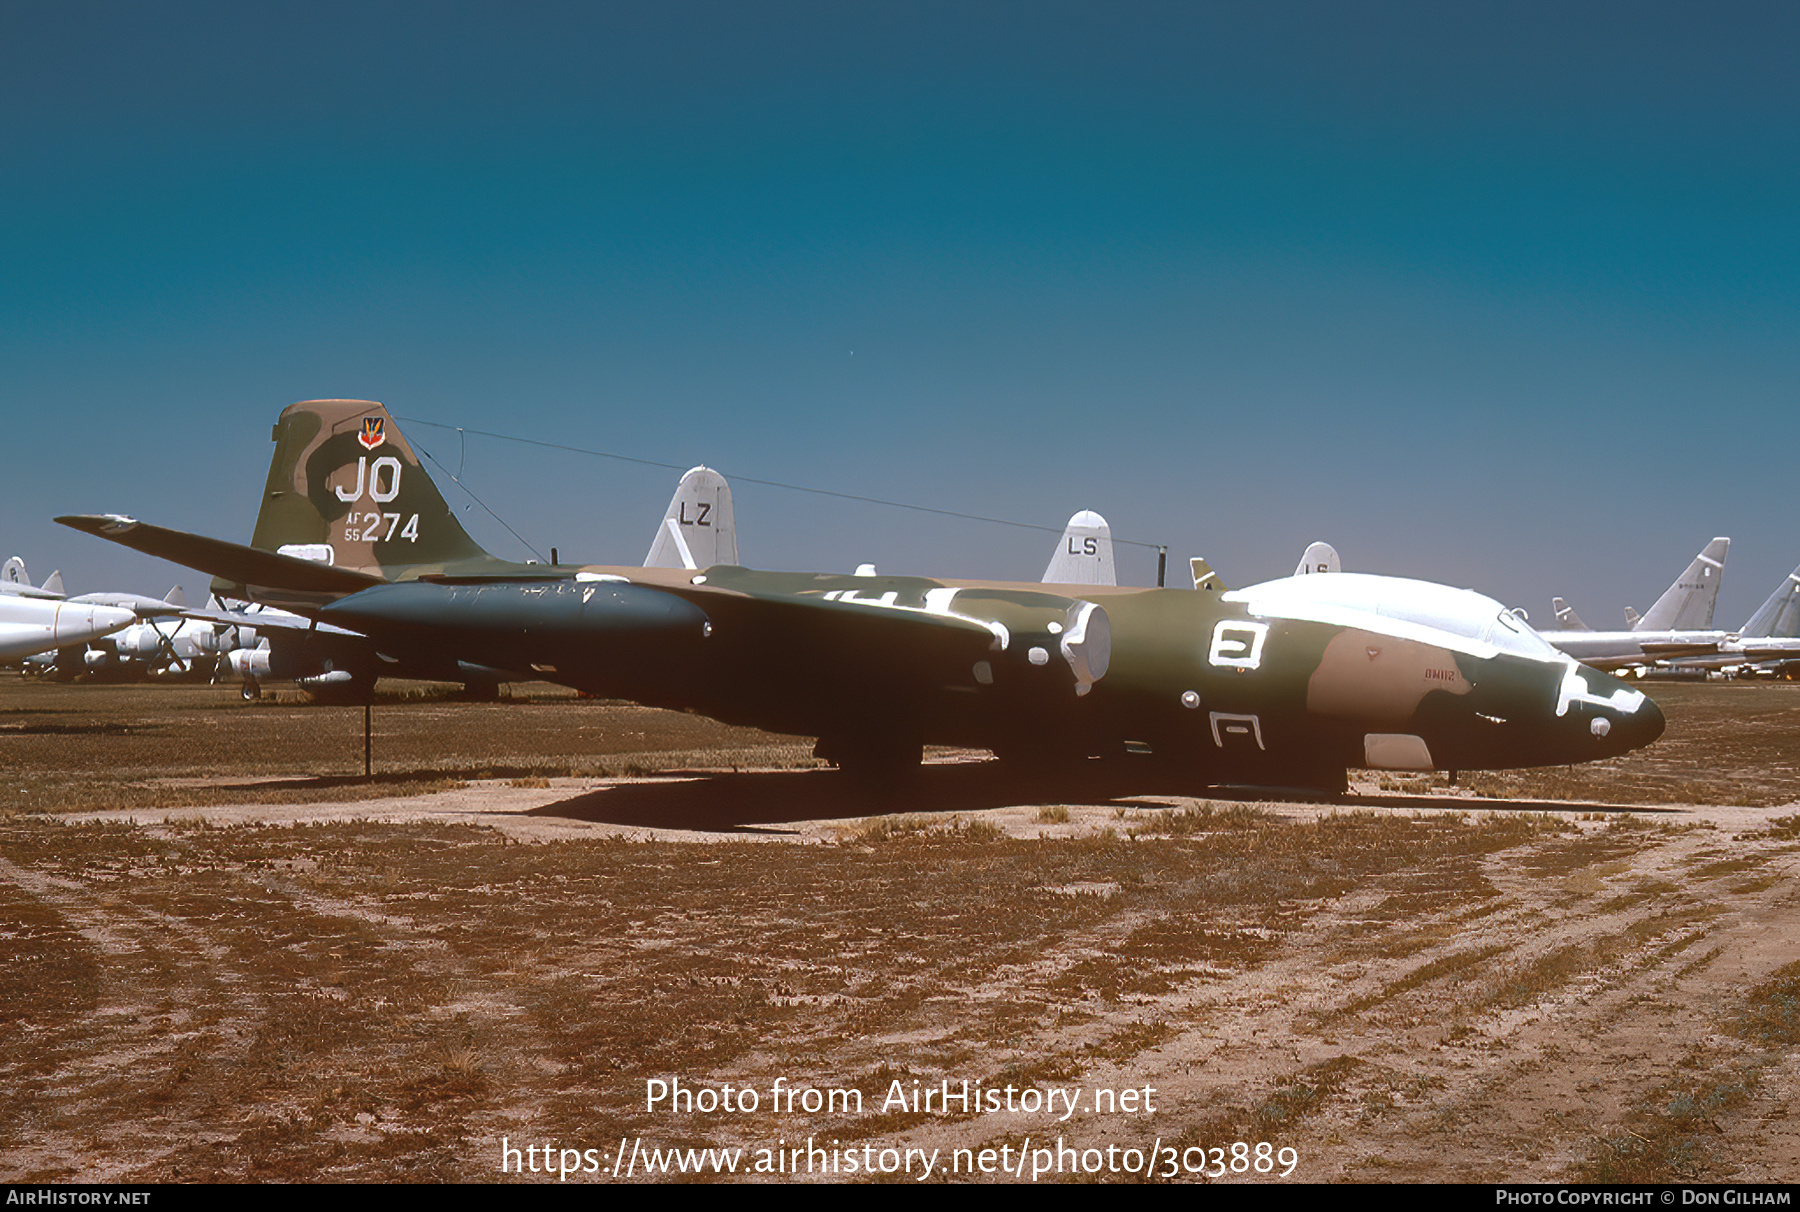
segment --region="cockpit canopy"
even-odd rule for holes
[[[1537,659],[1562,661],[1562,656],[1518,615],[1490,597],[1468,590],[1417,580],[1352,573],[1294,577],[1268,582],[1223,594],[1223,601],[1243,603],[1252,616],[1330,623],[1426,642],[1484,657],[1500,652]]]

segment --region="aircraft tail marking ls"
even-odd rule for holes
[[[1341,562],[1338,552],[1330,544],[1320,541],[1311,544],[1306,548],[1298,565],[1295,570],[1294,576],[1323,573],[1341,573]]]
[[[1117,585],[1112,539],[1109,526],[1103,516],[1091,510],[1081,510],[1071,517],[1041,580],[1044,584],[1109,585]]]

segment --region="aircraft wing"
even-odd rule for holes
[[[285,612],[246,612],[207,608],[181,608],[174,613],[185,619],[250,629],[260,632],[273,631],[313,632],[366,639],[361,633],[327,623],[314,621]]]
[[[658,585],[705,610],[717,636],[729,648],[752,636],[756,654],[748,663],[760,678],[805,680],[822,674],[866,699],[869,687],[972,690],[991,683],[1002,667],[1018,666],[1003,678],[1042,679],[1046,694],[1056,685],[1079,698],[1109,669],[1112,626],[1105,610],[1096,602],[1057,593],[1011,587],[955,587],[928,578],[764,573],[736,567],[716,567],[687,583]]]
[[[56,517],[56,522],[148,554],[237,583],[296,593],[339,596],[384,583],[382,579],[368,574],[145,523],[122,515],[75,515]]]
[[[1006,626],[959,612],[939,581],[906,577],[813,576],[808,574],[763,573],[735,567],[714,567],[690,585],[658,586],[701,607],[717,626],[749,625],[769,635],[768,644],[798,641],[807,648],[847,641],[856,649],[880,649],[882,636],[894,647],[919,650],[944,642],[977,655],[1008,638]]]

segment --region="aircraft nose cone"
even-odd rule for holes
[[[1588,757],[1608,757],[1621,755],[1647,746],[1659,738],[1665,730],[1666,720],[1659,706],[1652,699],[1608,677],[1607,682],[1616,684],[1621,693],[1612,694],[1609,701],[1586,703],[1582,714],[1590,746]]]
[[[1666,726],[1666,720],[1660,708],[1652,699],[1646,698],[1632,718],[1623,725],[1628,735],[1630,749],[1642,748],[1652,743],[1662,735]]]
[[[59,646],[85,642],[122,628],[135,621],[136,615],[128,609],[96,605],[83,607],[63,605],[57,609],[52,630],[54,639]]]

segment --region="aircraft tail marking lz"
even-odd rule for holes
[[[739,563],[734,508],[729,484],[720,473],[700,465],[683,474],[645,560],[644,567],[697,570],[717,564]]]

